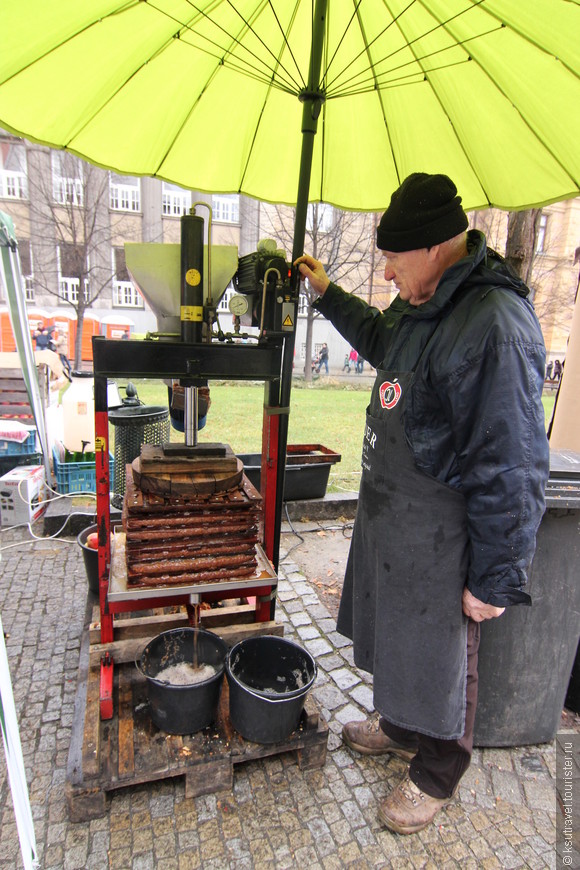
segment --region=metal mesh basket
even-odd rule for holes
[[[120,508],[126,485],[126,475],[125,466],[139,456],[142,444],[159,445],[170,441],[170,428],[169,409],[159,406],[143,406],[122,407],[109,411],[109,421],[115,427],[114,472],[113,490],[115,494],[113,501]]]

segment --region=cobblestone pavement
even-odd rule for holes
[[[556,868],[556,808],[555,785],[556,743],[518,748],[476,750],[471,768],[461,782],[459,797],[437,817],[437,823],[415,835],[400,837],[380,827],[375,807],[405,771],[403,761],[363,757],[342,747],[340,734],[344,721],[365,717],[372,708],[371,680],[353,666],[351,645],[335,631],[335,622],[304,575],[290,561],[282,564],[277,620],[284,623],[285,635],[302,643],[316,658],[320,670],[313,692],[329,725],[328,755],[323,769],[300,771],[293,752],[235,766],[233,791],[186,800],[182,777],[118,791],[109,799],[106,817],[77,825],[68,821],[65,786],[87,587],[79,546],[48,540],[31,545],[27,543],[1,551],[0,605],[10,664],[38,848],[43,870],[70,870],[94,868],[240,870],[248,868],[435,868]],[[0,765],[0,868],[22,868],[10,791],[3,761]],[[3,531],[0,546],[27,540],[25,529]]]

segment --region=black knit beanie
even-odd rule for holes
[[[468,221],[461,205],[461,197],[457,195],[457,188],[448,176],[441,174],[413,173],[407,177],[393,194],[389,206],[383,215],[377,229],[377,248],[393,252],[401,252],[423,248],[438,244],[459,234],[468,227]]]

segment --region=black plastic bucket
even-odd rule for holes
[[[173,734],[191,734],[209,726],[216,717],[227,649],[226,643],[218,636],[204,629],[182,628],[164,632],[151,640],[136,663],[137,669],[147,678],[150,710],[153,722],[160,730]],[[197,641],[197,665],[209,664],[217,668],[215,675],[206,680],[190,685],[174,685],[155,679],[159,672],[170,666],[184,662],[194,663],[194,642]]]
[[[86,543],[89,535],[98,531],[98,525],[94,524],[81,531],[77,537],[77,542],[81,548],[90,592],[97,596],[99,595],[98,556],[98,550],[88,547]],[[117,528],[121,528],[123,524],[117,523],[111,525],[111,531],[115,531]]]
[[[77,537],[77,542],[81,548],[90,592],[98,596],[99,592],[98,559],[98,550],[89,547],[85,544],[90,533],[99,531],[96,524],[88,527],[79,533]]]
[[[234,727],[244,738],[262,744],[275,743],[288,737],[298,726],[306,697],[316,678],[317,666],[312,656],[296,643],[276,636],[261,636],[239,641],[229,652],[226,659],[226,671],[229,687],[231,720]]]

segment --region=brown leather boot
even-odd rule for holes
[[[384,733],[380,727],[379,720],[352,721],[343,726],[342,734],[344,742],[352,749],[362,754],[369,755],[393,754],[407,761],[411,760],[415,755],[417,750],[408,748],[397,743]]]
[[[452,798],[439,799],[425,794],[406,776],[379,806],[378,814],[381,821],[391,830],[401,834],[409,834],[417,832],[428,826],[433,820],[437,813],[450,802]]]

